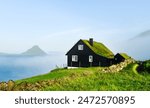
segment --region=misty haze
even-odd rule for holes
[[[126,41],[120,45],[123,49],[124,47],[124,51],[126,52],[134,58],[134,59],[139,60],[146,60],[150,59],[150,46],[149,48],[150,43],[149,45],[150,39],[150,30],[148,30],[146,31],[141,33],[133,38],[128,40],[129,41]]]
[[[150,60],[150,14],[148,14],[150,9],[150,0],[123,0],[125,1],[117,0],[52,0],[1,0],[0,5],[0,81],[16,80],[50,72],[50,70],[56,68],[56,65],[61,66],[66,63],[65,53],[80,39],[85,39],[92,38],[98,42],[105,44],[114,54],[121,53],[126,53],[130,56],[136,60]],[[60,51],[53,53],[46,53],[49,51]],[[16,54],[8,54],[10,53],[18,53]]]
[[[65,56],[61,54],[62,55],[56,54],[51,54],[53,55],[39,56],[0,56],[0,81],[16,80],[33,76],[41,74],[47,73],[51,70],[55,68],[57,67],[55,66],[59,66],[61,67],[65,62]]]

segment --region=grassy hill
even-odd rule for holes
[[[9,90],[29,91],[33,90],[48,91],[52,91],[50,90],[57,91],[80,91],[128,91],[134,91],[132,90],[141,91],[150,90],[150,76],[149,71],[150,65],[150,60],[148,61],[133,63],[131,63],[121,70],[117,71],[118,69],[115,68],[119,67],[123,68],[122,67],[121,63],[119,66],[119,64],[109,67],[96,67],[86,68],[66,69],[56,69],[46,74],[36,76],[29,78],[24,79],[15,81],[1,82],[0,83],[0,90]],[[110,71],[111,68],[114,71]],[[137,72],[137,70],[139,71],[141,72]]]
[[[56,69],[47,74],[37,76],[30,78],[25,79],[16,81],[16,85],[17,85],[14,90],[60,90],[62,91],[67,90],[84,90],[88,91],[90,90],[95,91],[99,90],[106,91],[110,90],[113,91],[119,90],[121,91],[128,90],[132,91],[133,90],[150,90],[150,74],[146,73],[147,74],[139,74],[136,70],[136,69],[139,65],[136,63],[132,63],[125,68],[119,72],[111,73],[106,73],[102,72],[102,67],[83,68],[73,69]],[[150,63],[149,60],[148,63]]]

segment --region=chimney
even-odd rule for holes
[[[93,45],[93,38],[90,38],[89,41],[89,43],[92,47]]]

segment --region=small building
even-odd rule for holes
[[[118,63],[123,62],[126,60],[132,58],[125,53],[117,53],[114,57],[114,63]]]
[[[106,46],[99,42],[93,41],[93,38],[88,39],[90,40],[83,40],[81,39],[66,53],[67,57],[67,66],[70,67],[84,67],[101,66],[109,66],[113,64],[114,60],[114,56],[113,52],[106,47]]]

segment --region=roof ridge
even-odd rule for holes
[[[117,53],[119,54],[125,58],[125,59],[132,58],[126,53]]]
[[[93,52],[99,55],[109,58],[113,58],[114,56],[113,52],[109,49],[102,43],[101,42],[93,41],[93,46],[91,46],[88,40],[81,39]]]

